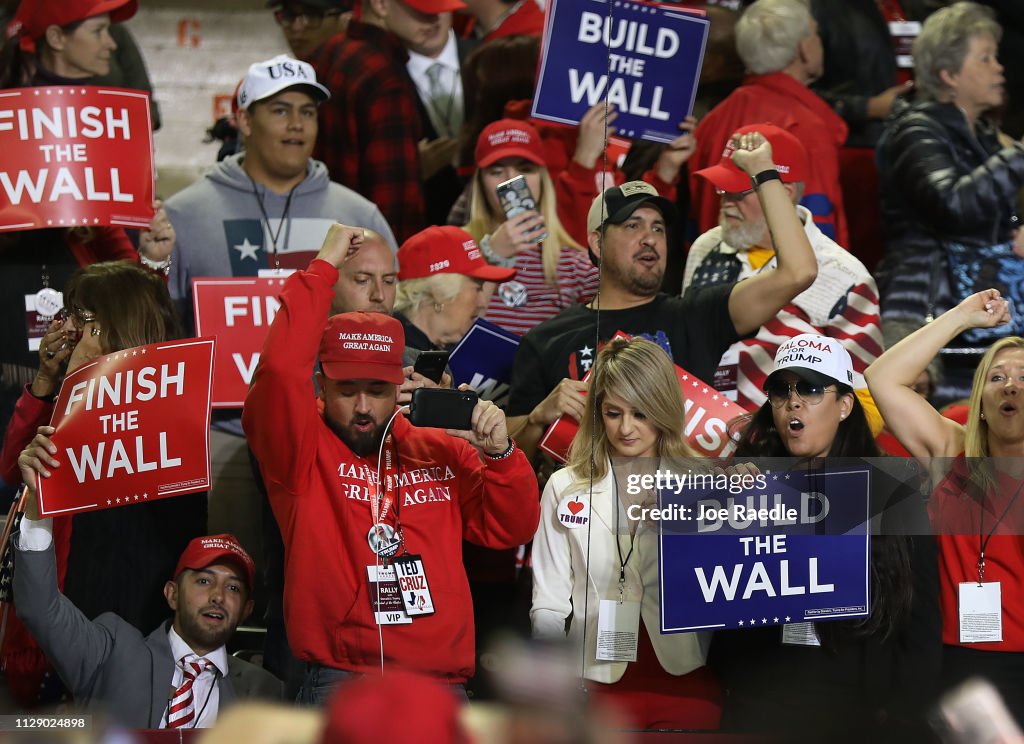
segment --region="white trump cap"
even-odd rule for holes
[[[853,367],[851,357],[845,348],[836,339],[816,334],[802,334],[785,341],[778,349],[775,357],[773,370],[765,382],[766,388],[776,373],[785,370],[792,371],[809,382],[824,385],[835,383],[853,387]]]
[[[271,59],[251,65],[245,78],[240,85],[237,96],[238,109],[246,109],[253,103],[270,97],[286,89],[294,87],[302,87],[319,103],[330,98],[330,91],[317,81],[314,69],[310,64],[281,54]]]

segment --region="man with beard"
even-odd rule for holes
[[[817,260],[817,278],[811,287],[797,296],[754,336],[734,343],[722,357],[715,378],[715,387],[750,411],[765,402],[764,381],[772,371],[775,352],[785,339],[809,332],[834,337],[850,352],[855,372],[854,386],[872,422],[881,424],[861,374],[883,350],[876,283],[862,263],[820,231],[809,210],[799,204],[808,170],[807,151],[794,135],[772,124],[755,124],[738,129],[736,135],[757,131],[770,142],[779,177],[802,225]],[[734,165],[727,152],[717,165],[698,171],[695,175],[708,181],[720,195],[719,226],[698,237],[687,257],[683,290],[733,284],[772,266],[776,257],[770,222],[750,186],[748,177]]]
[[[648,184],[636,181],[610,188],[595,199],[588,216],[589,249],[601,268],[600,294],[589,304],[571,307],[525,334],[519,347],[513,371],[509,406],[510,426],[518,445],[532,455],[546,427],[564,413],[578,419],[583,415],[585,383],[581,382],[597,355],[597,346],[621,331],[632,336],[641,335],[659,344],[677,364],[705,382],[711,381],[721,355],[735,341],[755,331],[816,279],[816,265],[811,247],[773,163],[771,145],[757,132],[733,137],[732,162],[745,174],[746,184],[767,214],[779,248],[776,266],[744,282],[691,291],[681,298],[659,293],[666,265],[667,233],[676,221],[675,208]]]
[[[269,672],[228,654],[225,645],[239,624],[252,612],[253,561],[231,534],[194,538],[179,558],[173,579],[166,583],[163,594],[174,616],[146,637],[115,613],[104,613],[91,621],[59,591],[50,519],[40,519],[34,486],[36,473],[48,478],[50,469],[59,466],[51,439],[53,427],[43,427],[18,460],[28,492],[24,517],[13,540],[16,566],[13,587],[18,614],[47,656],[79,706],[88,711],[103,712],[128,728],[190,728],[214,726],[220,712],[244,696],[279,700],[282,686]]]
[[[462,540],[501,550],[530,540],[540,519],[535,483],[530,464],[508,436],[504,413],[491,402],[479,401],[473,410],[471,431],[448,431],[414,427],[395,411],[399,385],[403,382],[402,355],[405,339],[400,321],[384,314],[359,312],[334,315],[323,328],[340,270],[360,256],[363,230],[334,224],[310,267],[289,277],[280,295],[281,305],[269,333],[243,411],[243,426],[260,467],[285,544],[285,618],[290,649],[307,667],[299,701],[321,704],[336,684],[347,677],[379,671],[382,666],[405,667],[460,686],[474,673],[473,615],[468,583],[461,561]],[[409,586],[397,582],[409,572],[424,578],[410,598]],[[319,396],[308,372],[318,357],[322,371],[317,374]]]

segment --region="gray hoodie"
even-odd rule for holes
[[[384,236],[394,252],[397,248],[392,232],[377,206],[351,189],[330,181],[324,163],[310,158],[305,179],[295,187],[285,215],[288,194],[279,194],[253,182],[241,167],[243,152],[225,159],[203,178],[167,200],[166,211],[177,235],[169,280],[169,289],[188,328],[193,328],[191,279],[202,277],[256,276],[259,270],[274,268],[275,243],[282,269],[304,269],[318,252],[330,225],[335,222],[372,229]],[[261,199],[269,224],[260,208]]]

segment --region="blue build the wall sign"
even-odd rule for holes
[[[625,0],[549,0],[540,72],[531,115],[536,118],[576,125],[591,106],[606,99],[619,114],[614,123],[619,135],[668,143],[681,134],[677,126],[692,110],[709,26],[708,19],[676,9]]]
[[[503,407],[507,404],[510,390],[510,380],[514,358],[519,344],[519,336],[485,320],[477,319],[453,351],[449,359],[449,366],[454,376],[453,388],[465,382],[485,400],[490,400]]]
[[[870,511],[870,471],[866,468],[766,473],[765,488],[750,488],[731,492],[702,487],[660,489],[659,558],[662,633],[706,629],[728,629],[867,616],[869,607]]]

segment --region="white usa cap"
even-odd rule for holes
[[[778,349],[775,357],[773,372],[768,377],[765,384],[767,386],[776,373],[785,370],[793,371],[808,382],[825,385],[836,382],[853,388],[853,367],[851,357],[845,348],[836,339],[816,334],[801,334],[786,341]]]
[[[288,88],[299,86],[306,88],[308,93],[319,103],[330,98],[330,91],[318,82],[313,67],[308,63],[283,55],[279,55],[269,60],[252,64],[238,91],[237,102],[239,109],[246,109],[253,103],[270,97]]]

